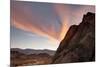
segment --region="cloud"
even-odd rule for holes
[[[48,23],[49,22],[45,23],[44,24],[45,20],[44,22],[42,17],[39,17],[41,16],[37,14],[39,13],[35,13],[32,9],[33,9],[31,6],[31,5],[23,3],[19,3],[21,2],[17,3],[18,2],[15,3],[16,2],[12,3],[11,10],[11,26],[13,26],[17,28],[27,32],[34,33],[40,36],[46,37],[53,41],[59,40],[59,34],[60,33],[56,32],[55,21],[54,24]],[[49,24],[49,27],[46,25]]]
[[[43,16],[42,12],[43,12],[42,6],[38,6],[35,8],[33,7],[36,7],[32,4],[34,3],[22,2],[15,1],[11,3],[11,26],[13,26],[17,28],[27,32],[34,33],[40,36],[46,37],[53,41],[58,41],[56,40],[61,41],[63,39],[68,29],[71,24],[75,24],[80,23],[79,21],[81,20],[80,16],[82,17],[84,12],[93,11],[94,9],[94,7],[90,6],[70,6],[61,4],[57,5],[59,4],[52,4],[53,8],[52,6],[53,10],[51,11],[55,13],[53,16],[53,19],[52,17],[49,12],[47,13],[46,9],[47,10],[49,8],[45,8],[45,11],[44,13],[48,14],[48,15],[45,16],[47,17],[43,17],[46,15]],[[49,17],[46,16],[50,15]],[[41,13],[39,12],[40,10],[41,12]],[[57,22],[54,21],[56,20]],[[59,18],[59,22],[58,20]],[[49,21],[46,21],[47,20]]]
[[[67,27],[68,24],[66,23],[69,23],[67,13],[69,11],[65,10],[67,9],[65,5],[60,5],[62,4],[56,5],[58,4],[54,5],[54,9],[56,12],[58,17],[59,15],[61,23],[60,33],[59,37],[61,41],[63,39],[68,29],[68,25]]]

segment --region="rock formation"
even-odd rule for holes
[[[58,63],[65,63],[80,62],[84,62],[95,61],[95,14],[90,12],[87,13],[87,14],[83,16],[82,22],[78,25],[72,25],[69,29],[66,35],[65,36],[65,37],[61,42],[53,58],[52,64],[53,62],[53,64]]]

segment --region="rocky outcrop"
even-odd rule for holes
[[[95,61],[95,14],[90,12],[87,13],[87,14],[83,16],[82,22],[78,25],[74,25],[70,27],[66,35],[65,36],[65,37],[61,42],[53,58],[52,64],[53,63],[63,63],[78,62],[82,62]]]

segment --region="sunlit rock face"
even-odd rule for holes
[[[82,22],[78,25],[72,25],[69,29],[63,40],[61,42],[58,48],[54,57],[53,58],[52,64],[53,63],[63,63],[78,62],[84,62],[95,61],[95,14],[90,12],[87,13],[87,14],[83,16]]]

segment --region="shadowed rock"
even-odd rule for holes
[[[53,58],[52,64],[53,63],[63,63],[78,62],[82,62],[95,61],[95,14],[90,12],[87,13],[87,14],[83,16],[83,18],[82,22],[78,25],[74,25],[70,27],[66,35],[65,36],[65,37],[61,42]]]

